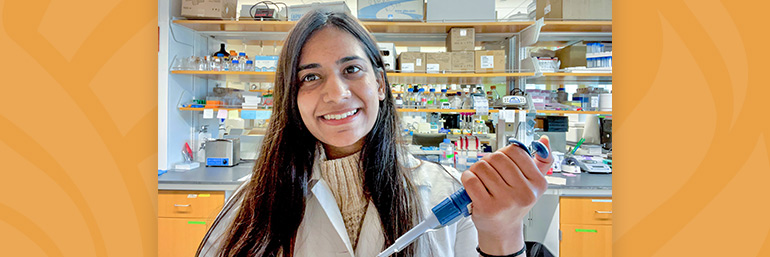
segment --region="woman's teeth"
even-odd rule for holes
[[[323,118],[329,120],[338,120],[346,118],[357,113],[358,109],[354,110],[341,114],[336,114],[324,115]]]

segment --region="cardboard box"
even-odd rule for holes
[[[506,58],[504,50],[482,50],[480,51],[475,51],[475,69],[477,73],[496,72],[505,72],[506,66]]]
[[[433,22],[472,22],[495,21],[496,15],[496,0],[476,0],[472,1],[460,0],[429,0],[426,4],[426,21]]]
[[[447,52],[440,52],[436,53],[426,53],[426,73],[442,73],[446,71],[450,71],[452,67],[451,57],[451,53]]]
[[[237,0],[182,0],[182,5],[181,16],[194,19],[196,18],[201,19],[232,19],[236,18]]]
[[[363,20],[376,20],[399,21],[422,21],[424,18],[424,4],[423,0],[357,0],[358,19]]]
[[[475,53],[471,51],[466,52],[451,52],[451,71],[454,72],[461,72],[459,73],[469,72],[471,73],[475,71],[475,63],[474,59],[475,57]]]
[[[536,16],[538,19],[544,17],[547,21],[548,19],[569,20],[591,19],[598,20],[612,20],[612,0],[537,0],[536,7]]]
[[[561,62],[559,68],[562,69],[569,67],[587,66],[586,57],[586,45],[572,45],[563,48],[556,51],[556,56]]]
[[[425,53],[417,52],[401,52],[398,57],[398,65],[400,72],[411,73],[426,73],[426,58]]]
[[[451,28],[447,36],[446,45],[447,51],[451,52],[462,51],[473,51],[475,44],[475,28]]]

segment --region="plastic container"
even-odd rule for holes
[[[434,109],[437,108],[437,100],[435,90],[434,88],[431,88],[429,91],[428,97],[427,104],[426,108],[430,108]]]
[[[405,108],[414,108],[414,93],[412,88],[408,88],[407,91],[405,103]]]
[[[454,146],[449,139],[444,139],[442,143],[439,144],[439,149],[442,153],[439,159],[439,163],[442,165],[451,167],[455,167],[454,158],[454,153],[455,151]]]
[[[568,101],[568,94],[565,89],[564,87],[560,87],[557,91],[557,102],[562,104],[566,104]]]
[[[440,109],[449,109],[450,107],[450,105],[449,100],[447,96],[447,90],[445,89],[441,89],[441,93],[439,94],[438,101],[438,105]]]

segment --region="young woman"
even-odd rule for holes
[[[473,200],[471,218],[464,218],[455,224],[426,234],[396,256],[477,256],[481,252],[491,255],[511,256],[523,249],[522,219],[547,187],[543,174],[554,158],[534,159],[517,147],[506,147],[484,158],[463,173],[432,163],[420,161],[408,154],[400,143],[398,118],[382,60],[373,38],[355,19],[345,14],[314,11],[305,15],[289,33],[280,56],[276,74],[274,107],[269,128],[250,181],[241,186],[226,205],[199,247],[199,256],[375,256],[430,213],[430,208],[463,186]]]

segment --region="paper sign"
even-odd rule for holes
[[[227,110],[220,109],[217,114],[217,118],[222,119],[226,119],[228,114],[227,111]]]
[[[228,115],[227,119],[237,119],[241,118],[239,116],[238,110],[229,110],[228,113]]]
[[[494,68],[494,56],[490,55],[491,56],[480,56],[480,64],[482,69],[490,68]]]
[[[415,65],[418,66],[422,66],[422,63],[421,58],[417,58],[416,60],[415,58]]]
[[[503,116],[504,120],[508,123],[515,122],[515,110],[503,110]]]
[[[430,64],[430,63],[426,65],[426,72],[430,72],[437,73],[440,69],[439,64]]]
[[[241,113],[241,118],[244,119],[252,119],[263,120],[270,119],[271,111],[261,110],[242,110]]]
[[[255,119],[256,115],[256,111],[254,110],[242,110],[241,113],[241,118],[244,119]]]
[[[203,118],[206,119],[212,119],[214,117],[213,114],[213,109],[204,109],[203,114]]]

